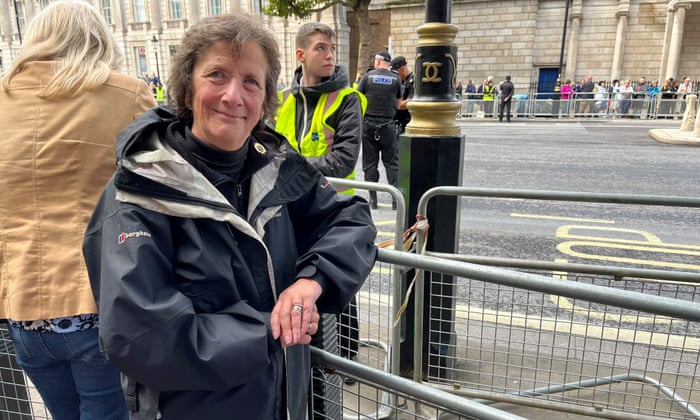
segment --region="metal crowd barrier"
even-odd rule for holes
[[[329,179],[335,185],[374,190],[390,194],[397,202],[396,220],[377,227],[394,239],[393,250],[380,249],[374,270],[358,294],[360,353],[356,363],[313,348],[314,363],[330,376],[325,385],[326,406],[338,409],[312,413],[314,418],[366,418],[438,418],[443,414],[465,418],[517,418],[505,411],[508,404],[609,418],[700,418],[700,301],[698,273],[496,258],[449,255],[420,255],[402,251],[402,233],[406,228],[404,199],[397,189],[385,184]],[[416,382],[399,377],[399,345],[403,335],[415,332],[402,331],[403,323],[394,326],[396,312],[402,302],[403,274],[413,269],[454,276],[458,298],[451,310],[454,317],[453,346],[438,364],[445,376],[419,376]],[[700,200],[691,198],[440,187],[426,192],[418,207],[423,213],[431,196],[443,194],[467,195],[488,199],[504,198],[683,207],[700,207]],[[5,405],[0,407],[0,417],[13,419],[50,419],[36,394],[15,376],[23,373],[14,366],[1,376]],[[419,309],[416,321],[416,343],[422,343],[422,313]],[[417,304],[429,300],[419,283],[414,289]],[[12,348],[5,337],[5,357],[12,362]],[[352,377],[358,382],[349,384],[337,378]],[[18,385],[24,390],[7,391]],[[416,365],[421,360],[419,344]],[[414,374],[422,375],[422,369],[416,368]]]
[[[459,277],[469,289],[470,300],[454,305],[456,342],[447,377],[424,377],[424,383],[484,403],[504,403],[606,418],[700,418],[700,391],[698,387],[700,303],[598,285],[566,281],[552,277],[468,263],[445,258],[380,249],[379,259],[386,262]],[[550,313],[541,313],[549,300],[568,303]],[[641,312],[655,321],[651,332],[639,325]],[[523,291],[526,303],[515,304],[512,298]],[[419,314],[416,319],[417,335],[423,334]],[[416,365],[421,361],[419,345],[415,350]],[[624,335],[622,329],[630,329],[631,336]],[[421,290],[421,284],[415,284],[416,293]],[[602,314],[602,319],[595,319],[594,313]]]
[[[359,382],[351,387],[344,386],[342,405],[345,419],[373,419],[390,417],[397,420],[420,419],[437,419],[448,414],[450,419],[465,419],[470,418],[487,420],[492,419],[524,419],[522,417],[430,387],[356,362],[349,361],[325,351],[311,347],[312,364],[319,365],[327,371],[337,373],[352,377]],[[313,419],[336,418],[326,416],[322,413],[314,412]]]
[[[428,357],[432,364],[426,371],[446,374],[414,377],[417,381],[488,404],[508,404],[609,418],[694,418],[700,416],[700,385],[696,378],[700,377],[700,339],[698,273],[583,264],[434,254],[428,251],[426,257],[441,266],[427,265],[422,256],[395,251],[380,250],[377,266],[360,293],[360,335],[366,343],[381,342],[383,346],[364,345],[359,363],[381,369],[388,353],[398,354],[396,333],[401,331],[402,323],[394,329],[392,322],[403,296],[397,297],[396,275],[415,268],[455,276],[454,288],[458,297],[452,311],[454,320],[430,319],[430,323],[453,323],[454,329],[450,353]],[[694,198],[488,189],[465,189],[473,196],[489,199],[505,198],[522,200],[533,199],[619,205],[682,207],[700,208],[700,200]],[[403,331],[398,335],[415,333],[417,345],[433,331],[421,331],[422,320],[416,319],[416,332]],[[430,302],[430,296],[419,296],[423,288],[417,283],[413,289],[418,302]],[[393,413],[361,411],[368,418],[385,418]],[[356,388],[343,385],[343,396],[357,393]],[[415,365],[419,365],[421,348],[415,348]],[[465,264],[460,259],[475,259],[481,265]],[[353,409],[345,418],[357,418],[357,409]],[[443,189],[459,191],[460,187],[437,187]],[[423,369],[414,368],[413,373],[422,375]],[[441,278],[430,276],[438,286]],[[691,256],[700,255],[697,251],[688,251]],[[347,185],[362,188],[362,183]],[[384,400],[378,393],[376,401]]]
[[[631,415],[676,418],[700,418],[700,265],[684,261],[700,255],[700,247],[674,245],[673,251],[679,261],[671,265],[688,271],[634,268],[634,257],[620,267],[430,253],[432,267],[411,259],[411,265],[458,277],[446,287],[454,287],[456,298],[450,311],[454,318],[445,320],[430,316],[430,324],[452,321],[454,341],[449,355],[430,354],[432,371],[445,374],[423,377],[422,369],[415,369],[416,378],[482,401],[512,402],[511,398],[529,397],[519,404],[536,406],[611,418],[625,418]],[[638,206],[673,207],[700,208],[700,199],[685,197],[448,187],[436,187],[426,192],[419,202],[418,213],[425,214],[429,200],[438,195],[446,195],[480,199],[539,200]],[[418,276],[415,287],[417,336],[430,335],[433,331],[422,331],[422,314],[441,314],[440,308],[422,308],[432,298],[423,295],[422,276]],[[414,353],[415,365],[423,359],[418,339]],[[627,239],[638,250],[660,244],[652,242],[640,245]],[[457,265],[455,260],[476,262],[481,265]],[[439,277],[431,276],[434,288],[440,286]],[[514,270],[505,272],[488,266],[509,267]],[[409,264],[405,258],[390,260],[395,263]],[[423,236],[419,235],[417,249],[422,249]]]
[[[573,93],[568,99],[555,99],[552,93],[536,93],[534,94],[520,94],[515,96],[511,108],[511,116],[516,119],[553,118],[565,119],[570,118],[608,119],[625,118],[650,119],[682,119],[685,108],[685,100],[681,97],[673,99],[663,99],[660,94],[654,96],[634,97],[630,100],[625,113],[621,108],[622,100],[608,97],[602,98],[588,97],[582,93]],[[457,118],[497,120],[500,100],[500,95],[496,95],[493,102],[475,98],[466,98],[464,94],[460,101],[462,105]]]
[[[0,419],[7,420],[50,420],[51,417],[45,408],[41,398],[20,367],[16,364],[14,348],[5,324],[1,324],[0,330]]]

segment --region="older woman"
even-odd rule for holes
[[[308,342],[317,329],[318,312],[338,313],[346,306],[372,268],[376,254],[374,229],[366,201],[357,197],[341,197],[314,168],[281,137],[261,123],[275,114],[277,97],[275,88],[281,64],[273,35],[251,16],[222,15],[205,19],[188,30],[173,64],[168,89],[176,107],[175,115],[163,107],[147,113],[119,136],[117,148],[119,167],[98,204],[85,236],[84,253],[101,315],[100,338],[104,354],[123,371],[127,400],[134,419],[219,419],[223,418],[304,419],[310,374]]]
[[[144,81],[118,73],[122,58],[110,29],[96,8],[84,1],[58,1],[50,4],[29,22],[22,47],[1,82],[0,97],[0,192],[0,318],[7,319],[18,362],[36,386],[54,419],[126,419],[128,415],[120,384],[119,371],[100,354],[98,343],[98,315],[81,252],[84,229],[103,188],[114,171],[114,143],[118,134],[145,111],[156,104]]]

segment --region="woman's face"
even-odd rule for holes
[[[265,83],[268,65],[262,48],[255,41],[245,41],[238,57],[234,57],[227,41],[219,41],[211,46],[199,57],[193,69],[191,97],[188,101],[193,114],[192,132],[196,137],[210,145],[223,150],[232,151],[239,150],[261,119],[265,94]]]

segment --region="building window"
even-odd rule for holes
[[[253,4],[252,9],[253,14],[262,14],[263,9],[267,6],[267,1],[265,0],[253,0],[252,2]]]
[[[109,25],[113,24],[111,8],[111,0],[100,0],[100,4],[102,12],[103,17],[104,16],[105,20]]]
[[[39,1],[40,9],[42,10],[46,8],[49,4],[49,0],[41,0]]]
[[[210,15],[219,15],[222,13],[222,9],[221,0],[209,0],[209,9]]]
[[[182,1],[180,0],[170,0],[169,3],[169,15],[170,19],[182,19]]]
[[[134,22],[144,22],[148,19],[146,19],[146,14],[144,0],[133,0],[133,14]]]
[[[148,66],[145,47],[141,46],[135,46],[134,49],[135,61],[137,69],[136,68],[136,73],[140,76],[146,75],[148,72]]]

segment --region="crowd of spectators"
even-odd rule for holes
[[[531,103],[542,102],[554,98],[558,100],[556,109],[552,108],[560,116],[631,118],[656,118],[667,119],[680,118],[685,110],[685,99],[688,94],[700,94],[700,81],[685,77],[678,79],[671,77],[661,83],[657,80],[649,80],[643,76],[636,79],[595,80],[589,75],[577,81],[565,80],[555,92],[516,95],[516,99],[532,99]],[[501,94],[500,87],[502,82],[496,83],[490,75],[479,86],[475,86],[470,79],[456,86],[456,96],[463,104],[459,117],[476,117],[479,110],[484,111],[484,117],[491,117],[491,94],[483,92],[493,86],[496,98]],[[530,106],[529,113],[538,114],[537,107]],[[525,107],[521,104],[517,109],[521,112]]]

